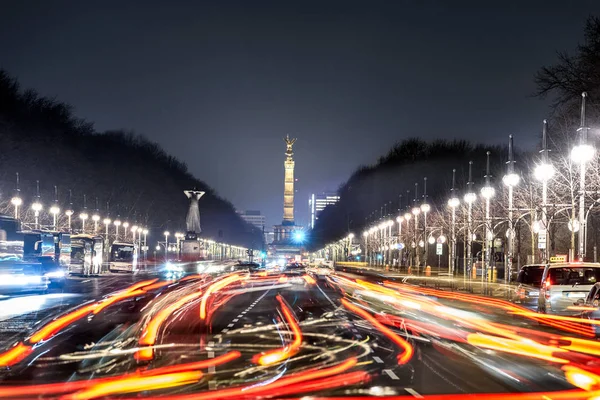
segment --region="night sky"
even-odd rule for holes
[[[32,1],[4,0],[0,14],[0,66],[19,79],[23,85],[72,104],[78,116],[94,121],[97,130],[129,128],[161,144],[166,150],[187,163],[192,173],[209,184],[240,209],[258,209],[267,215],[269,225],[282,221],[284,135],[298,137],[295,149],[297,187],[296,222],[307,223],[309,193],[336,189],[358,165],[373,163],[397,141],[414,136],[425,138],[461,138],[495,144],[514,133],[517,146],[535,147],[541,123],[548,110],[545,103],[530,96],[534,89],[532,76],[540,66],[555,62],[555,50],[573,50],[581,39],[586,16],[600,14],[600,1],[297,1],[187,1]]]

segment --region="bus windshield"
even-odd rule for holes
[[[131,245],[113,245],[111,248],[111,255],[110,261],[121,262],[126,262],[133,261],[134,257],[134,247]]]

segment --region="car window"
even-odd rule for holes
[[[577,284],[582,285],[591,285],[600,280],[600,268],[584,267],[566,267],[562,268],[552,268],[549,272],[550,283],[554,285],[573,285]]]
[[[524,267],[519,273],[517,280],[518,283],[535,286],[540,286],[542,281],[542,276],[544,271],[544,267]]]

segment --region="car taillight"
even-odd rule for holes
[[[547,289],[551,286],[551,282],[550,278],[548,278],[545,283],[545,288]]]

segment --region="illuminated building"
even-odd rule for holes
[[[309,199],[309,207],[311,219],[310,224],[312,229],[314,228],[315,222],[318,218],[319,215],[327,206],[336,204],[340,200],[340,196],[335,193],[324,193],[320,194],[312,194]]]
[[[261,215],[261,212],[257,210],[247,210],[244,212],[238,212],[241,218],[248,223],[257,227],[262,231],[265,227],[266,217],[263,215]]]

